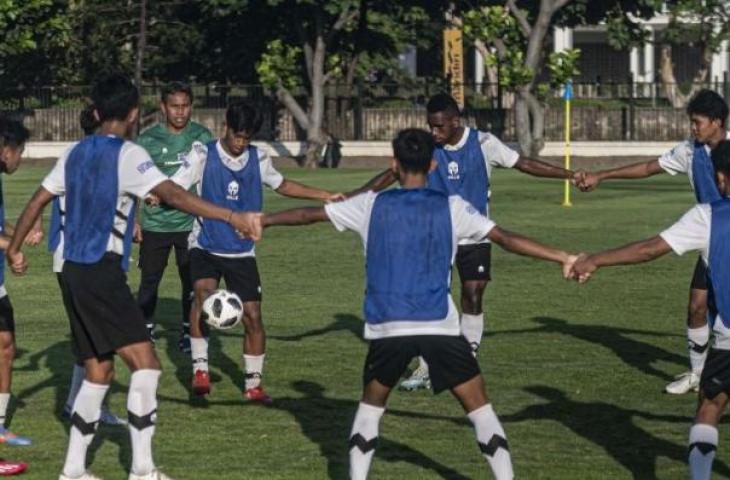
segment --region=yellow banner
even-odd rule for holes
[[[458,104],[460,108],[464,108],[464,63],[462,33],[460,29],[454,28],[444,29],[443,37],[444,41],[444,74],[450,80],[451,94]]]

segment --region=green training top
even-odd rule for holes
[[[176,173],[183,161],[185,156],[191,149],[193,142],[198,141],[206,144],[214,139],[209,129],[191,120],[186,127],[178,134],[170,133],[164,124],[160,123],[143,132],[138,138],[136,142],[147,150],[156,165],[163,173],[169,177]],[[141,212],[141,225],[143,230],[158,232],[183,232],[192,230],[193,216],[165,205],[150,207],[143,205]]]

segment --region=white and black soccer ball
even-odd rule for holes
[[[206,298],[202,306],[202,318],[209,325],[214,328],[222,330],[233,328],[240,322],[243,314],[243,307],[241,299],[235,293],[222,289],[218,289]]]

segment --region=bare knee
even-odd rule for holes
[[[469,281],[462,284],[461,303],[463,313],[472,314],[478,314],[482,313],[482,301],[484,292],[486,288],[487,282],[483,281],[473,282]]]
[[[698,328],[707,324],[707,299],[705,294],[704,296],[700,295],[691,295],[688,310],[688,324],[690,328]]]
[[[131,371],[134,371],[144,369],[161,370],[161,365],[152,345],[150,342],[141,342],[123,347],[117,351],[119,355],[127,365]]]
[[[8,332],[2,332],[2,335],[0,335],[0,361],[7,364],[13,362],[16,354],[16,348],[13,334]]]
[[[706,399],[702,400],[698,408],[695,419],[695,423],[717,426],[719,422],[727,402],[727,397],[724,400],[716,398],[712,400]],[[718,396],[726,396],[722,394]]]

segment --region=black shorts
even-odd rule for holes
[[[82,264],[69,261],[65,261],[60,279],[64,299],[71,326],[74,352],[79,360],[95,357],[105,359],[110,357],[117,350],[125,346],[150,340],[149,334],[144,317],[135,300],[127,283],[126,273],[121,269],[121,255],[107,253],[95,264]]]
[[[491,280],[491,243],[484,244],[464,245],[458,246],[455,261],[459,274],[462,283],[471,280],[476,280],[487,281]]]
[[[463,336],[427,335],[385,338],[371,341],[365,364],[363,374],[363,382],[366,386],[370,381],[375,380],[389,387],[394,388],[410,362],[415,356],[422,356],[428,364],[431,382],[434,393],[455,387],[467,381],[480,374],[480,370],[471,348]]]
[[[3,296],[5,297],[0,298],[0,331],[15,333],[14,311],[8,295]]]
[[[706,398],[712,399],[722,392],[730,394],[730,351],[712,348],[710,348],[700,380],[700,389]]]
[[[206,279],[213,279],[219,282],[222,276],[228,290],[237,294],[243,302],[261,301],[261,283],[255,257],[241,257],[237,258],[221,257],[199,248],[195,248],[190,251],[190,259],[191,279],[194,285],[197,280]]]
[[[699,256],[695,267],[690,287],[692,289],[708,290],[707,279],[707,267],[704,261],[701,256]]]

